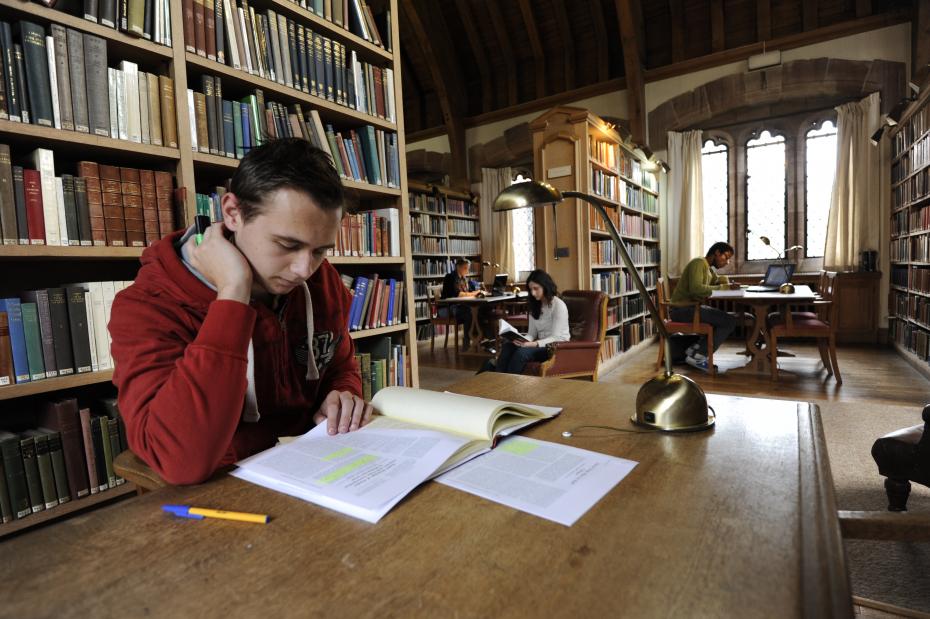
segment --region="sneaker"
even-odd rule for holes
[[[708,362],[706,358],[700,360],[692,356],[687,356],[685,362],[689,365],[704,372],[709,373],[710,371]],[[714,366],[714,370],[716,371],[718,367]]]

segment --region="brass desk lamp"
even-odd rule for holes
[[[591,204],[604,221],[622,259],[665,342],[665,371],[645,383],[638,391],[635,414],[630,418],[634,423],[663,431],[673,432],[703,430],[712,427],[715,422],[715,415],[709,416],[706,397],[703,391],[693,380],[673,372],[668,333],[639,275],[613,222],[607,215],[604,207],[613,205],[595,196],[575,191],[562,192],[547,183],[532,181],[512,185],[502,191],[496,198],[492,206],[493,211],[501,211],[558,204],[565,198],[577,198]]]

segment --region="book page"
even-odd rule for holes
[[[517,340],[522,341],[528,341],[528,339],[509,323],[505,320],[501,319],[499,321],[499,336],[508,340],[513,341]]]
[[[379,429],[367,426],[359,431],[331,436],[327,434],[325,423],[288,443],[279,445],[239,462],[232,476],[371,522],[376,522],[417,485],[428,479],[454,454],[470,441],[466,438],[432,431],[395,421],[390,428]]]
[[[522,437],[512,437],[504,440],[493,450],[469,461],[436,478],[438,482],[570,527],[627,475],[636,466],[636,462],[563,445]]]
[[[536,419],[552,417],[560,412],[561,408],[520,404],[447,392],[439,392],[403,387],[389,387],[379,390],[371,402],[375,410],[383,415],[423,426],[435,428],[477,439],[490,440],[503,429],[515,425],[522,425],[527,418]]]

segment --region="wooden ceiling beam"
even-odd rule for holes
[[[504,78],[507,88],[507,104],[511,106],[517,104],[517,93],[518,79],[514,54],[510,41],[510,35],[497,2],[493,0],[487,3],[487,8],[506,68],[506,74]]]
[[[711,46],[712,52],[720,52],[725,50],[725,26],[723,0],[710,0],[712,43]]]
[[[421,127],[425,127],[427,123],[424,113],[425,108],[424,89],[417,76],[412,63],[409,58],[409,52],[410,46],[404,46],[401,50],[400,55],[405,87],[404,91],[405,99],[413,106],[409,113],[405,106],[405,119],[415,119],[415,126]],[[410,93],[406,88],[408,85],[412,87]]]
[[[683,6],[683,0],[669,0],[669,7],[671,26],[671,36],[672,62],[682,62],[685,58],[685,49],[684,36],[685,24]]]
[[[456,6],[468,39],[471,50],[474,55],[481,81],[482,101],[482,114],[493,110],[495,89],[486,51],[476,26],[475,21],[467,0],[456,0]]]
[[[565,0],[553,0],[552,3],[556,15],[556,19],[561,37],[564,63],[564,91],[572,90],[575,86],[574,75],[576,69],[575,64],[575,55],[574,40],[572,36],[568,14],[565,4]]]
[[[519,7],[521,11],[533,55],[535,80],[536,84],[536,97],[545,97],[546,91],[545,58],[534,15],[529,0],[519,0]]]
[[[645,125],[644,82],[643,57],[640,52],[644,35],[643,30],[636,27],[637,22],[642,23],[639,0],[615,0],[619,24],[619,29],[624,59],[625,75],[627,83],[628,113],[633,141],[638,144],[645,145],[646,134]]]
[[[771,0],[757,0],[756,4],[757,38],[758,41],[769,41],[772,37],[771,4]]]
[[[439,36],[437,30],[441,24],[435,17],[429,14],[429,10],[438,10],[438,6],[429,2],[424,5],[421,13],[413,0],[400,0],[400,8],[411,27],[414,41],[419,45],[429,69],[434,88],[438,99],[449,139],[452,161],[450,172],[451,182],[457,186],[464,186],[467,182],[467,170],[464,122],[464,91],[459,80],[449,78],[460,74],[448,36]]]
[[[818,0],[804,0],[802,3],[803,8],[802,13],[803,31],[815,30],[818,26],[818,14],[819,4]]]
[[[606,82],[609,78],[609,51],[606,25],[604,21],[601,0],[589,0],[590,15],[592,20],[596,43],[597,55],[597,68],[598,82]]]

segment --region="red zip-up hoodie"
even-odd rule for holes
[[[189,484],[203,481],[219,468],[274,445],[278,437],[302,434],[313,426],[312,417],[330,390],[345,390],[361,396],[361,380],[347,326],[351,297],[335,268],[326,260],[307,282],[313,303],[313,350],[320,378],[314,382],[306,380],[308,349],[304,293],[299,287],[280,300],[276,311],[261,303],[246,304],[229,300],[216,300],[216,294],[185,267],[174,246],[184,232],[179,230],[143,251],[141,268],[134,283],[114,298],[109,325],[115,369],[113,378],[130,448],[170,484]],[[251,339],[253,347],[255,392],[260,418],[255,423],[241,420],[247,385],[248,348]]]

